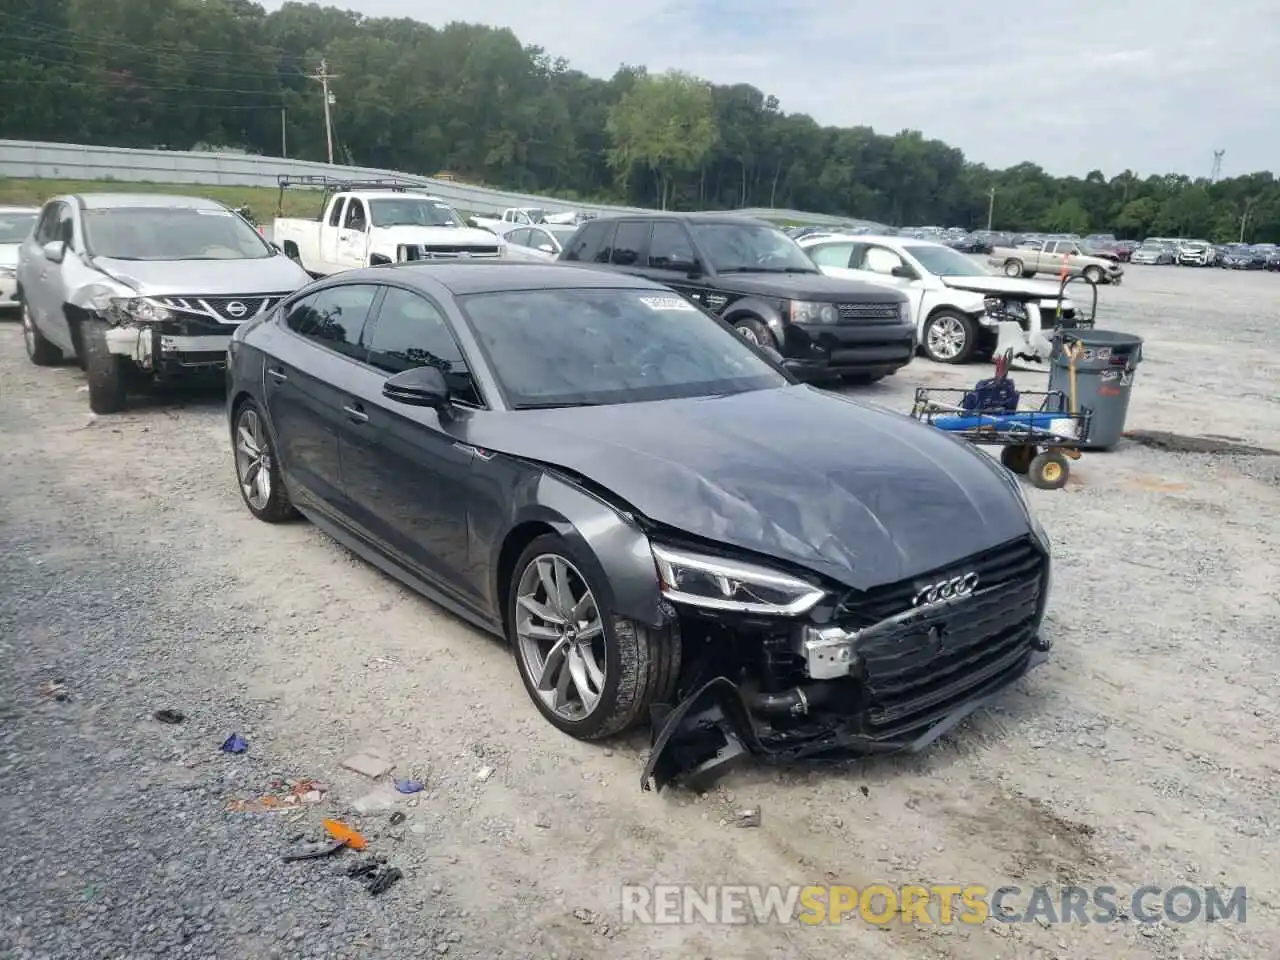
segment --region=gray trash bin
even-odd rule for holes
[[[1080,447],[1087,450],[1105,450],[1113,448],[1120,440],[1124,429],[1135,372],[1141,360],[1142,338],[1130,334],[1099,329],[1083,330],[1058,330],[1053,337],[1048,388],[1070,397],[1071,385],[1069,352],[1078,341],[1084,352],[1076,360],[1076,401],[1079,408],[1093,411],[1087,442]]]

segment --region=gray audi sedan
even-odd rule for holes
[[[1040,632],[1050,581],[1050,548],[1014,477],[982,452],[912,419],[798,383],[771,352],[748,343],[725,324],[656,282],[564,264],[438,262],[351,271],[310,285],[236,331],[228,355],[228,410],[237,482],[250,513],[273,524],[300,513],[349,549],[480,628],[507,638],[532,703],[553,725],[576,738],[598,739],[648,721],[654,742],[643,785],[705,781],[740,756],[786,759],[835,750],[861,753],[921,749],[1045,658],[1049,645]]]

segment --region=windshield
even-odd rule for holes
[[[693,236],[709,260],[710,267],[717,273],[750,273],[771,272],[794,273],[819,273],[818,269],[795,241],[776,228],[752,223],[701,223],[693,222],[688,225]]]
[[[0,211],[0,243],[19,243],[25,239],[31,231],[39,215],[35,212],[12,212]]]
[[[92,255],[111,259],[155,261],[265,259],[275,253],[251,226],[226,209],[200,209],[188,207],[161,207],[131,206],[85,210],[84,226],[88,250]]]
[[[908,245],[904,248],[928,273],[938,276],[990,276],[992,272],[975,260],[949,247],[938,245]]]
[[[1141,244],[1139,249],[1157,252],[1167,249],[1170,245],[1164,242],[1146,241]]]
[[[659,290],[613,289],[552,289],[479,294],[459,298],[468,322],[509,404],[516,408],[610,404],[726,394],[784,386],[789,381],[738,336],[679,296]]]
[[[401,226],[426,226],[459,227],[464,225],[458,214],[445,203],[424,198],[401,197],[368,200],[372,225],[378,227]]]

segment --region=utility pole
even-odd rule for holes
[[[996,191],[994,187],[991,187],[989,191],[989,203],[987,225],[987,232],[990,233],[993,225],[994,199]]]
[[[1225,149],[1217,149],[1213,151],[1213,162],[1210,179],[1210,183],[1215,183],[1219,178],[1221,172],[1222,160],[1225,153]]]
[[[322,58],[319,69],[310,78],[321,83],[324,100],[324,115],[326,131],[328,164],[332,165],[334,161],[333,152],[333,143],[331,113],[331,105],[335,102],[329,90],[329,82],[338,76],[328,73],[327,58]]]
[[[1239,242],[1243,244],[1247,225],[1251,212],[1253,206],[1258,198],[1254,197],[1246,200],[1240,223]]]
[[[286,108],[282,106],[280,111],[281,125],[282,158],[287,158],[287,113]]]

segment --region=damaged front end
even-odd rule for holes
[[[768,762],[786,762],[820,754],[864,755],[924,749],[1047,657],[1048,643],[1039,637],[1050,576],[1048,547],[1035,536],[1027,536],[930,573],[867,591],[844,590],[806,578],[675,548],[653,547],[664,594],[679,620],[685,660],[676,704],[656,705],[652,711],[652,750],[643,773],[642,788],[660,790],[673,782],[700,791],[749,756]]]
[[[193,316],[157,298],[140,296],[135,291],[124,291],[102,284],[93,284],[69,302],[68,310],[83,309],[86,319],[95,319],[105,324],[103,336],[107,353],[130,360],[140,371],[161,378],[174,374],[211,373],[225,369],[226,342],[230,338],[226,327],[215,320]]]

